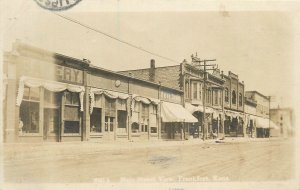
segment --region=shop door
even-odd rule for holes
[[[60,109],[58,108],[45,108],[44,111],[44,136],[44,140],[47,141],[52,142],[50,141],[55,142],[59,141],[60,123]]]

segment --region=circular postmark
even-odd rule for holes
[[[82,0],[34,0],[39,6],[45,9],[51,10],[54,11],[59,11],[66,10],[71,8],[80,2]]]

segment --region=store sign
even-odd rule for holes
[[[72,83],[81,84],[83,83],[83,71],[76,69],[63,66],[57,65],[55,69],[56,76],[57,80],[64,82],[68,82]]]
[[[171,91],[165,90],[161,90],[160,95],[160,99],[167,100],[175,102],[181,102],[181,96],[177,94],[175,94]]]

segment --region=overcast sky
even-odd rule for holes
[[[81,22],[101,31],[147,50],[181,62],[185,59],[190,62],[190,55],[198,51],[198,57],[205,59],[216,59],[220,69],[226,73],[230,70],[238,75],[240,80],[245,82],[246,90],[256,90],[264,94],[277,96],[277,100],[283,100],[284,107],[293,105],[293,91],[296,84],[294,73],[296,63],[295,56],[295,21],[292,13],[288,12],[266,11],[230,11],[226,12],[214,11],[187,11],[183,12],[171,11],[163,12],[158,10],[153,12],[108,12],[68,11],[59,13]],[[19,39],[23,42],[45,49],[81,59],[85,58],[90,59],[92,64],[115,71],[129,69],[136,69],[149,67],[151,59],[155,59],[157,67],[177,64],[133,48],[66,20],[48,11],[43,10],[30,1],[26,4],[18,3],[10,6],[10,10],[5,19],[6,26],[4,32],[4,50],[10,50],[12,42]]]

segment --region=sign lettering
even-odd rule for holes
[[[81,84],[83,83],[83,71],[76,69],[62,66],[58,65],[57,64],[55,71],[56,75],[56,79],[59,81],[64,82],[68,82],[72,83]]]

